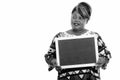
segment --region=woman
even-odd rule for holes
[[[51,45],[50,44],[50,48],[48,52],[45,56],[45,59],[49,66],[49,71],[51,71],[55,67],[58,72],[58,80],[100,80],[100,74],[99,70],[100,68],[105,69],[106,69],[106,66],[109,61],[111,57],[110,53],[107,49],[104,42],[103,41],[98,33],[85,29],[85,23],[86,25],[89,20],[91,15],[91,7],[89,6],[90,5],[84,2],[79,3],[72,11],[72,15],[71,20],[72,29],[71,29],[67,31],[58,33],[54,38]],[[55,38],[66,37],[83,36],[83,35],[87,36],[88,35],[95,35],[97,38],[98,43],[99,59],[97,63],[96,62],[96,66],[90,67],[75,68],[67,69],[61,69],[61,68],[57,66],[56,59],[56,53],[55,42]]]

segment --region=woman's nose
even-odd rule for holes
[[[77,14],[74,14],[73,17],[73,19],[77,19]]]
[[[78,15],[75,15],[75,19],[78,19],[77,16]]]

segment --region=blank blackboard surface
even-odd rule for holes
[[[94,36],[88,36],[90,37],[86,36],[88,37],[82,37],[66,38],[61,38],[56,40],[57,59],[58,65],[62,67],[63,68],[70,68],[77,67],[81,67],[85,66],[84,67],[90,66],[92,65],[90,64],[95,65],[97,59],[96,52],[97,52],[96,49],[96,40]]]

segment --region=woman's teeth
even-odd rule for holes
[[[80,24],[78,23],[74,23],[75,26],[78,26]]]

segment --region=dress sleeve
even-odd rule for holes
[[[102,69],[106,69],[106,67],[111,57],[111,53],[110,52],[107,48],[101,37],[97,32],[96,35],[97,33],[97,37],[98,47],[99,57],[103,57],[104,61],[103,65],[101,67]]]
[[[53,63],[52,62],[53,59],[56,59],[56,51],[55,42],[55,38],[58,38],[60,34],[59,32],[53,39],[49,49],[47,53],[48,54],[45,54],[44,58],[45,56],[45,60],[49,67],[48,70],[50,71],[55,67]]]

